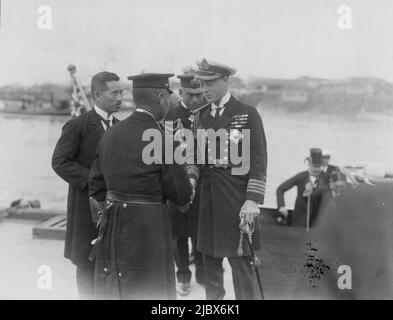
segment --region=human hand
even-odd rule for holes
[[[313,188],[314,187],[312,183],[313,182],[307,182],[305,186],[305,191],[304,189],[303,196],[305,197],[310,196],[312,194]]]
[[[190,183],[192,187],[192,194],[190,200],[190,204],[192,204],[195,198],[196,192],[196,188],[197,182],[194,178],[190,178]]]
[[[258,207],[258,203],[254,201],[250,200],[246,200],[241,208],[239,215],[239,218],[242,219],[244,218],[245,222],[250,224],[254,222],[255,217],[259,214],[260,210]]]
[[[278,211],[280,211],[278,212],[284,216],[284,217],[288,217],[288,212],[287,208],[283,207],[280,207]]]

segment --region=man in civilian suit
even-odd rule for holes
[[[308,196],[310,196],[310,226],[314,226],[322,201],[323,196],[329,191],[328,177],[325,173],[321,171],[322,157],[322,150],[317,148],[312,148],[310,151],[310,157],[307,159],[309,163],[309,169],[301,172],[288,179],[279,185],[276,191],[278,211],[287,218],[288,212],[285,202],[285,193],[289,190],[296,186],[297,188],[297,196],[295,202],[294,212],[290,218],[292,226],[301,227],[306,227],[307,223],[307,210]]]
[[[91,89],[94,105],[92,109],[84,114],[67,122],[62,129],[62,134],[56,145],[52,158],[52,169],[69,184],[67,207],[67,223],[64,256],[76,265],[77,287],[81,299],[93,298],[94,282],[94,264],[87,260],[91,250],[91,241],[97,237],[97,231],[93,223],[89,203],[88,181],[90,169],[94,160],[97,145],[105,131],[118,121],[112,114],[119,110],[121,105],[123,92],[117,75],[109,72],[101,72],[93,76],[91,83]]]

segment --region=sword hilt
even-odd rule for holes
[[[261,263],[258,257],[254,256],[255,257],[250,257],[250,264],[253,266],[257,266],[257,267],[261,266]]]
[[[254,231],[254,224],[252,223],[248,223],[245,221],[245,217],[243,216],[239,224],[240,233],[239,246],[238,244],[237,254],[238,256],[242,256],[243,254],[243,250],[242,246],[243,242],[244,234],[246,234],[247,240],[251,245],[252,241],[252,234]]]

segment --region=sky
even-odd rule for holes
[[[328,78],[340,78],[354,76],[369,76],[393,81],[393,1],[387,0],[72,0],[1,0],[0,43],[0,85],[16,83],[26,85],[49,83],[66,83],[70,80],[66,65],[73,62],[77,67],[77,75],[82,83],[88,83],[92,75],[103,70],[113,71],[125,80],[128,75],[144,72],[165,72],[180,73],[184,67],[195,65],[195,61],[204,57],[237,68],[237,75],[245,79],[252,77],[291,78],[306,76]],[[336,11],[343,4],[350,6],[352,17],[352,29],[338,29],[337,22],[341,15]],[[39,29],[37,22],[41,15],[37,9],[43,5],[50,6],[52,15],[52,29]]]

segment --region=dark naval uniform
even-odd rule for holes
[[[229,133],[233,130],[250,129],[250,167],[247,174],[239,175],[233,175],[232,170],[235,166],[231,165],[230,152],[230,137],[227,138],[227,155],[222,158],[213,159],[209,154],[209,146],[207,152],[207,163],[201,172],[201,190],[199,236],[198,246],[202,252],[217,257],[236,257],[240,234],[239,227],[239,212],[245,200],[253,200],[262,204],[264,200],[267,161],[266,142],[262,121],[258,111],[254,108],[243,104],[231,96],[220,118],[216,121],[211,115],[211,106],[206,111],[201,118],[201,126],[206,129],[211,128],[215,130],[224,129]],[[249,255],[249,250],[244,241],[243,246],[244,254]],[[220,155],[219,144],[217,143],[216,156]],[[238,144],[238,150],[242,150],[242,140]],[[220,164],[220,161],[225,163],[227,159],[228,165]],[[254,247],[259,245],[257,240]]]
[[[243,257],[238,257],[237,252],[240,237],[239,220],[239,213],[245,200],[252,200],[262,204],[264,200],[267,162],[266,142],[264,130],[261,118],[257,110],[240,102],[232,96],[224,106],[224,110],[218,119],[212,116],[212,106],[210,105],[201,117],[200,122],[202,128],[215,130],[224,129],[227,133],[224,150],[220,150],[220,144],[216,143],[216,159],[211,154],[211,149],[208,140],[206,164],[201,173],[201,189],[198,234],[198,249],[204,254],[205,280],[207,299],[221,299],[225,293],[223,286],[222,269],[221,265],[223,257],[227,257],[231,265],[234,282],[235,294],[237,299],[255,299],[258,295],[255,289],[255,276],[248,260],[250,252],[245,240],[242,244]],[[231,144],[242,150],[243,140],[239,137],[243,129],[250,129],[250,142],[249,147],[250,163],[248,170],[242,174],[233,174],[233,169],[238,166],[233,164],[230,155]],[[258,223],[256,223],[256,229],[253,235],[253,245],[256,250],[260,247],[258,239]],[[238,141],[233,145],[231,141]]]
[[[171,219],[172,233],[173,237],[176,242],[175,258],[178,269],[177,274],[177,278],[179,282],[189,283],[191,279],[191,272],[189,267],[188,237],[190,237],[194,247],[196,243],[198,228],[199,205],[200,193],[200,181],[197,183],[195,197],[187,212],[180,212],[178,207],[171,202],[168,203],[168,207]],[[168,121],[173,121],[180,119],[183,127],[190,129],[191,127],[191,120],[190,122],[191,111],[180,103],[167,112],[165,119]],[[203,259],[201,253],[197,250],[195,250],[195,263],[196,273],[195,275],[198,282],[203,282]]]
[[[143,133],[150,128],[161,134],[153,117],[146,113],[137,111],[107,132],[99,145],[97,158],[93,166],[90,177],[90,195],[101,201],[106,199],[104,214],[101,219],[96,260],[96,293],[98,298],[143,299],[175,299],[176,295],[170,224],[167,209],[164,203],[167,198],[179,205],[188,204],[192,192],[189,180],[183,167],[175,164],[169,165],[156,163],[146,164],[142,158],[143,149],[151,142],[142,140]],[[157,157],[163,163],[164,158]]]
[[[65,245],[64,256],[83,269],[89,269],[88,257],[91,249],[91,241],[97,236],[97,232],[93,225],[89,204],[88,189],[88,182],[89,172],[95,157],[95,153],[99,140],[105,132],[104,128],[102,124],[102,119],[93,108],[88,112],[67,122],[63,127],[61,136],[56,145],[52,158],[52,168],[59,176],[69,183],[67,207],[67,221]],[[88,284],[80,284],[78,280],[78,286],[84,287]],[[113,124],[119,121],[113,117]],[[84,289],[79,287],[82,294]],[[93,277],[92,271],[90,276]]]

